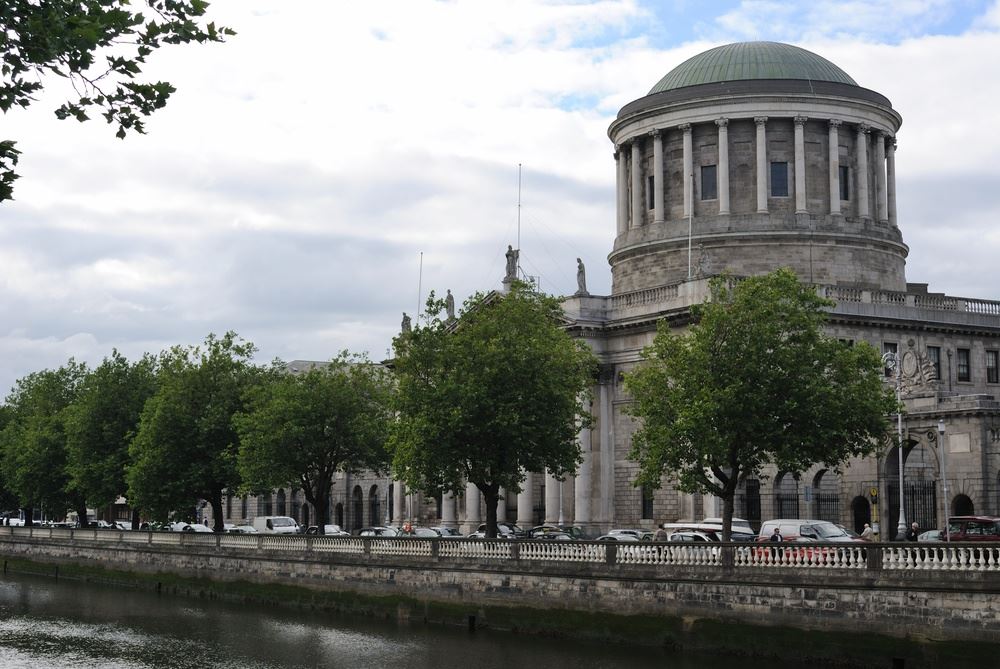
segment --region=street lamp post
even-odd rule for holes
[[[949,531],[949,516],[948,512],[949,504],[947,477],[946,453],[947,451],[944,441],[945,431],[945,425],[943,419],[939,419],[937,428],[941,462],[942,500],[945,542],[950,542]]]
[[[904,494],[904,477],[902,411],[901,397],[902,371],[898,356],[895,352],[890,351],[883,354],[882,363],[888,369],[892,370],[895,376],[896,384],[897,416],[897,434],[899,501],[899,509],[897,529],[897,537],[905,537],[907,526],[905,515]]]

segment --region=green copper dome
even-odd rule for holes
[[[768,79],[789,79],[836,82],[857,86],[856,82],[841,69],[828,60],[805,49],[782,43],[758,41],[735,43],[714,48],[692,57],[669,72],[651,89],[650,94],[696,85],[739,80]]]

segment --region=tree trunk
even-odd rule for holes
[[[33,506],[27,506],[22,509],[25,515],[24,526],[29,526],[29,527],[34,525],[33,520]]]
[[[132,530],[139,530],[141,522],[141,517],[140,512],[137,508],[133,508],[131,516],[131,526]]]
[[[222,500],[222,488],[211,491],[211,498],[209,501],[212,507],[213,511],[214,524],[213,531],[217,533],[224,533],[224,508]]]
[[[81,520],[81,527],[85,527],[87,519],[87,507],[86,503],[78,501],[75,505],[75,509],[78,515]]]
[[[486,486],[480,487],[486,510],[486,538],[496,538],[498,534],[497,519],[497,507],[499,499],[499,486],[495,484],[491,484]]]
[[[325,535],[325,527],[329,514],[329,493],[331,484],[328,480],[319,484],[317,492],[316,499],[313,503],[317,528],[317,534],[321,535]]]
[[[734,511],[734,503],[735,491],[724,490],[723,499],[723,514],[722,518],[723,522],[722,541],[726,542],[730,541],[731,536],[732,522]]]

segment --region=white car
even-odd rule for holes
[[[250,525],[237,525],[226,523],[224,526],[224,532],[234,534],[255,534],[259,532],[256,529]]]
[[[175,522],[170,524],[170,530],[176,532],[201,533],[213,533],[212,529],[203,524],[182,522]]]

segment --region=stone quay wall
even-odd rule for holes
[[[770,639],[769,644],[779,643],[791,632],[809,630],[856,638],[877,636],[918,643],[1000,644],[1000,547],[898,544],[778,546],[754,545],[679,546],[670,544],[607,544],[592,542],[543,542],[211,535],[100,531],[31,531],[27,528],[0,528],[0,559],[13,560],[101,569],[153,578],[173,576],[217,582],[299,587],[306,592],[332,593],[388,602],[402,615],[449,623],[559,632],[553,622],[566,615],[574,624],[599,630],[610,620],[642,622],[636,629],[655,630],[656,642],[695,647],[721,643],[720,632],[700,641],[687,633],[696,627],[731,630],[749,626],[754,632],[729,635],[737,650],[746,638]]]

